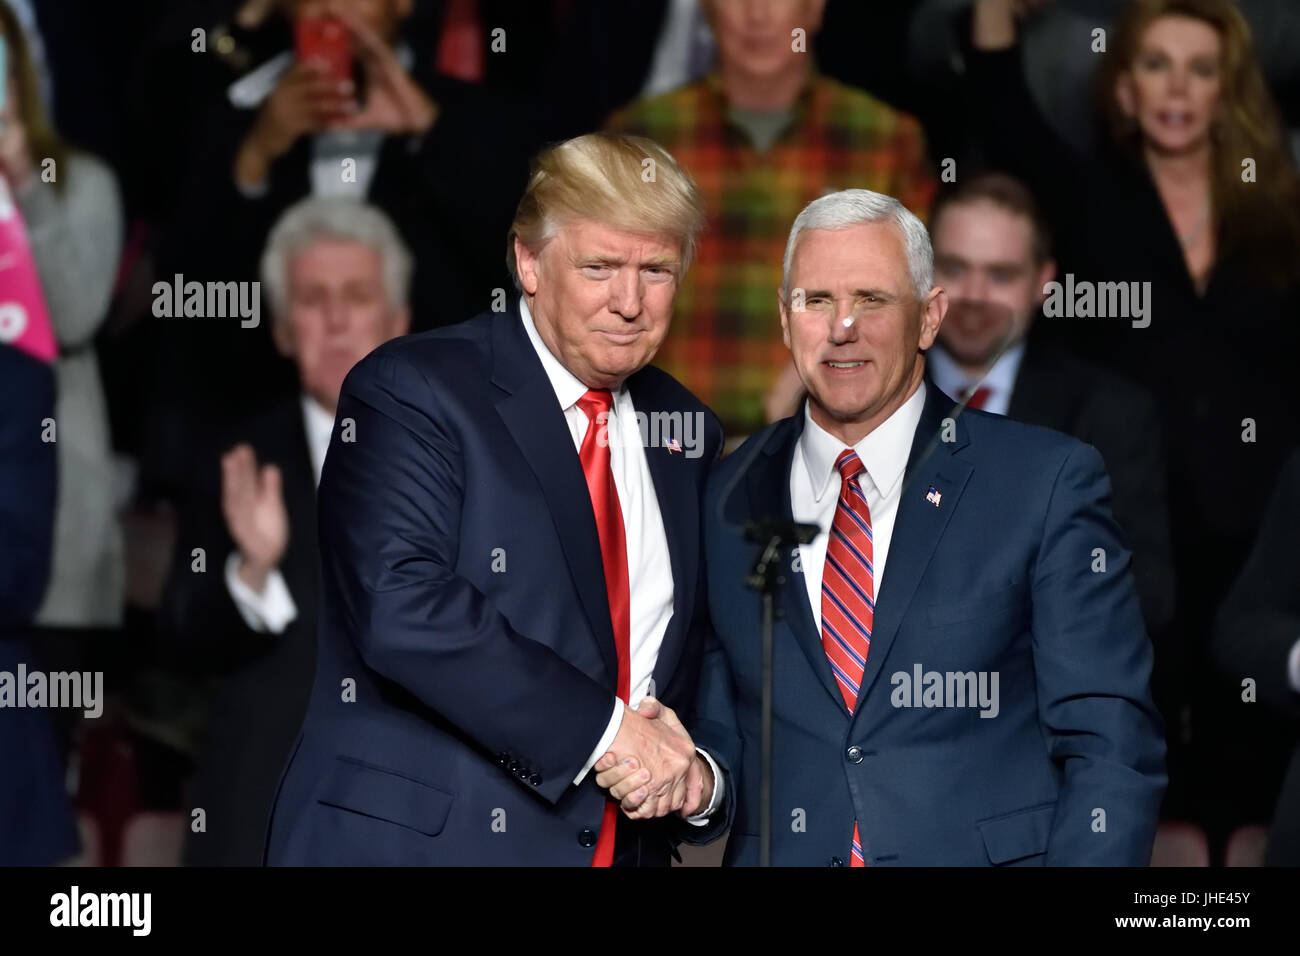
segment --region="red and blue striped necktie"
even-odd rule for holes
[[[869,507],[857,477],[864,469],[856,452],[846,448],[835,461],[842,481],[840,493],[830,533],[822,579],[822,643],[849,713],[855,709],[870,643],[874,613],[874,579],[872,533]],[[851,867],[866,866],[855,819],[851,850]]]

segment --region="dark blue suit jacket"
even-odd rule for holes
[[[1153,660],[1131,576],[1129,551],[1108,509],[1109,481],[1096,450],[1058,433],[969,409],[956,420],[951,441],[935,441],[954,403],[931,385],[914,440],[874,619],[874,629],[856,711],[848,715],[815,626],[801,572],[787,573],[774,638],[773,864],[845,865],[854,821],[858,820],[868,865],[1144,864],[1148,862],[1165,782],[1163,730],[1147,689]],[[737,530],[756,517],[791,514],[790,473],[803,413],[764,429],[720,465],[711,477],[705,515],[710,609],[716,631],[705,654],[696,712],[687,729],[722,763],[727,783],[724,809],[705,831],[685,832],[689,842],[707,842],[731,826],[726,863],[756,865],[759,845],[760,659],[759,600],[743,583],[756,551]],[[973,706],[904,707],[918,665],[922,673],[961,674],[998,673],[998,714],[986,718]]]
[[[579,787],[572,782],[607,727],[616,689],[617,662],[595,521],[577,452],[550,383],[515,308],[387,343],[354,367],[345,382],[319,491],[322,585],[317,672],[307,716],[275,802],[267,839],[271,864],[590,865],[605,798],[590,772]],[[667,374],[649,366],[627,380],[637,410],[703,414],[702,454],[648,446],[646,455],[664,521],[674,584],[674,608],[653,675],[659,699],[684,711],[692,702],[706,627],[699,511],[707,472],[721,449],[721,428],[710,412]],[[659,823],[633,825],[647,844],[642,858],[667,861],[673,827]]]
[[[42,440],[43,420],[54,415],[55,382],[51,367],[12,346],[0,345],[0,670],[15,676],[19,662],[36,671],[40,667],[20,635],[43,600],[49,576],[56,498],[56,444]],[[79,843],[70,802],[65,788],[63,767],[46,710],[0,707],[0,866],[57,864],[77,853]]]

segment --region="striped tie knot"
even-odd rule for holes
[[[607,418],[612,405],[613,399],[612,393],[608,390],[600,389],[590,389],[575,403],[587,416],[590,422],[597,422],[600,414],[605,412]]]
[[[836,460],[835,467],[839,472],[844,482],[850,481],[858,476],[864,469],[860,458],[853,449],[845,449]]]

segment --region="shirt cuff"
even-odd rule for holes
[[[623,702],[615,697],[613,711],[606,729],[598,744],[580,771],[573,780],[575,786],[580,784],[594,764],[609,750],[620,728],[624,710]]]
[[[713,785],[711,797],[707,806],[698,814],[685,818],[686,822],[694,826],[706,826],[710,822],[710,818],[717,810],[721,802],[721,795],[725,788],[721,773],[715,761],[707,752],[697,747],[696,752],[709,764],[713,777]]]
[[[252,185],[248,185],[244,183],[236,176],[234,179],[235,186],[240,195],[247,199],[254,200],[266,197],[270,191],[270,184],[268,179],[264,179],[260,182]]]
[[[282,575],[278,568],[270,571],[261,593],[255,591],[237,576],[241,556],[236,549],[228,556],[225,566],[225,579],[228,590],[241,616],[249,628],[257,632],[281,634],[297,616],[297,609]]]
[[[1300,640],[1297,640],[1290,652],[1288,660],[1288,676],[1291,689],[1300,694]]]

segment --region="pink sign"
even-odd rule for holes
[[[58,356],[58,348],[23,219],[12,197],[7,180],[0,176],[0,343],[12,345],[46,362],[51,362]]]

